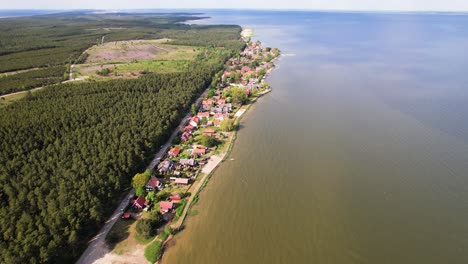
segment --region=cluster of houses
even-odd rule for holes
[[[198,113],[190,118],[180,134],[180,140],[181,144],[173,147],[168,151],[167,156],[157,167],[157,172],[167,180],[177,186],[186,186],[190,184],[190,180],[196,178],[196,172],[208,159],[203,157],[211,150],[207,147],[193,142],[196,135],[205,135],[211,137],[217,136],[217,130],[223,120],[229,119],[235,108],[232,103],[223,96],[224,92],[231,87],[238,87],[246,89],[246,95],[250,95],[254,89],[260,90],[265,87],[263,79],[267,73],[273,66],[271,60],[279,55],[278,49],[263,49],[260,42],[249,42],[244,51],[240,53],[240,56],[229,60],[220,80],[218,87],[225,89],[215,91],[214,95],[204,99],[199,107]],[[176,203],[180,202],[181,198],[179,195],[171,195],[168,200],[160,202],[160,212],[164,214],[172,211]],[[147,192],[162,190],[165,186],[158,177],[152,176],[144,187]],[[147,207],[148,203],[142,195],[131,201],[132,208],[143,209]],[[126,212],[122,217],[126,219],[129,215]]]
[[[279,51],[277,49],[263,48],[262,47],[260,42],[249,42],[244,51],[240,53],[240,57],[232,58],[228,61],[228,65],[223,73],[221,77],[221,87],[234,86],[245,88],[249,93],[256,89],[263,89],[263,84],[262,79],[273,66],[271,60],[279,55]]]

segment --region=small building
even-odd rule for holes
[[[218,113],[214,115],[215,120],[219,120],[221,121],[225,119],[228,119],[229,118],[229,114]]]
[[[194,117],[192,117],[189,122],[189,126],[190,125],[194,127],[197,127],[200,121],[200,119],[196,116]]]
[[[163,185],[155,176],[151,176],[150,180],[149,180],[145,186],[145,189],[148,191],[152,191],[156,189],[157,189],[161,190],[163,187]]]
[[[203,100],[202,103],[202,105],[207,105],[211,106],[213,104],[213,100],[209,99],[205,100]]]
[[[215,127],[219,127],[220,125],[220,120],[214,120],[213,124]]]
[[[203,135],[214,136],[216,133],[216,131],[212,129],[206,129],[203,131]]]
[[[191,133],[186,131],[187,132],[184,132],[181,136],[181,140],[185,142],[186,141],[188,141],[191,137],[192,136]]]
[[[178,156],[181,150],[179,147],[175,147],[173,148],[170,150],[169,150],[168,154],[170,157],[174,157]]]
[[[184,131],[187,132],[192,132],[194,128],[192,125],[188,125],[184,127]]]
[[[192,155],[197,156],[205,155],[206,153],[206,149],[202,148],[195,148],[197,149],[193,149],[192,154]]]
[[[208,112],[198,112],[197,117],[201,119],[203,118],[207,118],[208,119],[210,115],[210,113]]]
[[[147,202],[143,196],[139,196],[137,199],[133,200],[132,205],[132,207],[139,209],[144,209],[148,204],[148,200]]]
[[[189,179],[187,178],[176,178],[175,180],[175,184],[180,185],[188,185],[189,183]]]
[[[178,162],[182,165],[185,166],[194,166],[196,165],[196,161],[193,159],[182,159]]]
[[[215,102],[219,105],[222,104],[224,104],[226,103],[226,99],[219,99]]]
[[[161,174],[170,172],[173,168],[174,166],[173,161],[169,159],[166,159],[158,165],[158,170]]]
[[[175,194],[177,195],[173,195],[169,197],[169,200],[172,202],[180,202],[181,198],[179,194]]]
[[[162,213],[166,213],[171,211],[172,210],[174,206],[173,202],[169,201],[161,201],[160,204],[160,212]]]

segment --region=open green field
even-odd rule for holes
[[[136,78],[144,74],[151,73],[170,73],[186,71],[198,54],[206,50],[201,47],[177,45],[166,44],[170,39],[158,39],[156,40],[135,40],[111,42],[100,45],[96,45],[85,51],[88,56],[84,64],[75,65],[75,78],[79,80],[83,79],[100,80],[100,81],[113,79],[128,78]]]

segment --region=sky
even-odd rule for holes
[[[104,9],[108,10],[137,9],[179,8],[186,9],[197,8],[201,9],[208,8],[230,8],[253,9],[288,9],[327,10],[382,11],[468,11],[468,0],[77,0],[73,1],[59,0],[18,0],[12,1],[4,0],[0,0],[0,9]]]

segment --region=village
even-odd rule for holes
[[[137,193],[133,199],[128,199],[128,206],[122,209],[121,221],[136,220],[136,235],[145,240],[154,238],[158,233],[161,237],[159,243],[164,241],[174,228],[180,227],[184,217],[191,202],[195,203],[198,197],[194,198],[200,188],[202,169],[214,155],[226,154],[228,147],[234,136],[238,119],[246,110],[248,105],[262,95],[270,91],[270,87],[264,79],[274,67],[273,60],[279,56],[279,49],[263,48],[260,42],[251,42],[246,39],[246,46],[244,50],[226,62],[224,71],[216,75],[209,89],[205,92],[205,96],[199,105],[191,105],[191,116],[179,132],[168,151],[157,165],[153,172],[147,171],[135,175],[131,183]],[[113,242],[118,235],[111,231],[107,240]]]

